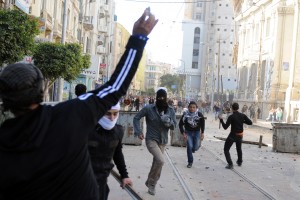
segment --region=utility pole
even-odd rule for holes
[[[220,100],[220,40],[221,42],[220,37],[219,35],[218,44],[218,61],[217,68],[218,66],[217,71],[218,69],[217,74],[217,86],[218,100]]]
[[[68,18],[67,13],[67,8],[68,0],[64,0],[64,6],[63,21],[62,32],[62,36],[61,43],[64,44],[65,44],[66,37],[67,23],[67,19],[68,21],[67,16]],[[60,77],[57,82],[58,82],[57,91],[57,99],[55,100],[59,101],[62,101],[63,93],[63,86],[64,82],[63,78]]]

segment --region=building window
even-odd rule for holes
[[[200,42],[200,37],[195,36],[194,38],[194,42],[195,44],[199,44]]]
[[[270,34],[270,18],[267,18],[266,25],[266,32],[265,36],[268,37]]]
[[[198,27],[196,27],[194,31],[194,34],[200,34],[200,28]]]
[[[202,13],[196,13],[195,15],[195,19],[199,20],[200,22],[202,19]]]
[[[198,69],[198,62],[193,62],[192,65],[193,70],[194,69]]]
[[[197,7],[202,7],[202,2],[197,2],[196,8]]]
[[[220,28],[218,28],[217,31],[220,31]]]
[[[199,49],[193,49],[193,56],[199,56]]]

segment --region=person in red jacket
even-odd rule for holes
[[[126,49],[109,81],[95,90],[68,101],[59,103],[54,106],[41,104],[43,98],[44,88],[43,84],[44,78],[40,70],[32,64],[17,63],[6,66],[0,74],[0,97],[2,101],[3,110],[12,112],[15,117],[5,120],[0,127],[0,153],[1,163],[6,163],[0,165],[0,199],[21,200],[19,199],[34,200],[99,200],[99,193],[97,183],[91,165],[88,149],[88,134],[94,131],[99,119],[126,94],[128,88],[134,76],[142,56],[149,34],[157,23],[155,16],[151,14],[150,8],[146,8],[142,16],[135,23],[133,29],[133,35],[129,38]]]

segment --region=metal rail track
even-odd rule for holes
[[[176,176],[184,190],[186,195],[189,200],[195,200],[193,196],[191,191],[190,191],[188,186],[187,186],[175,165],[173,164],[172,160],[169,155],[167,151],[167,149],[165,149],[166,156]]]
[[[231,170],[235,173],[256,189],[264,195],[269,199],[272,200],[276,200],[276,198],[275,198],[261,187],[256,184],[248,178],[242,174],[238,171],[234,169]],[[202,145],[202,149],[206,151],[223,162],[225,164],[227,164],[227,162],[226,162],[217,155],[208,149],[203,146]]]

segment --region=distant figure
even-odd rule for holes
[[[277,122],[281,122],[282,120],[283,112],[281,108],[279,106],[276,110],[276,120]]]
[[[238,166],[241,166],[243,161],[242,156],[242,149],[243,129],[243,124],[252,125],[252,122],[245,114],[238,112],[239,107],[239,103],[233,103],[232,106],[232,113],[228,118],[225,124],[221,115],[219,115],[219,118],[223,128],[226,130],[231,125],[231,129],[230,133],[227,138],[224,145],[224,152],[227,163],[226,169],[233,169],[233,163],[231,159],[230,152],[229,152],[231,147],[234,142],[236,143],[236,147],[238,158],[237,162],[236,162]]]
[[[249,106],[250,116],[249,115],[250,119],[253,119],[255,115],[255,104],[251,104],[250,108]]]
[[[242,109],[242,113],[246,115],[247,115],[248,106],[245,104]]]
[[[136,111],[139,111],[140,109],[140,101],[139,97],[136,97],[135,101],[134,99],[134,104]]]
[[[87,88],[86,85],[82,84],[77,84],[75,87],[75,93],[77,97],[81,95],[86,93],[87,92]]]

